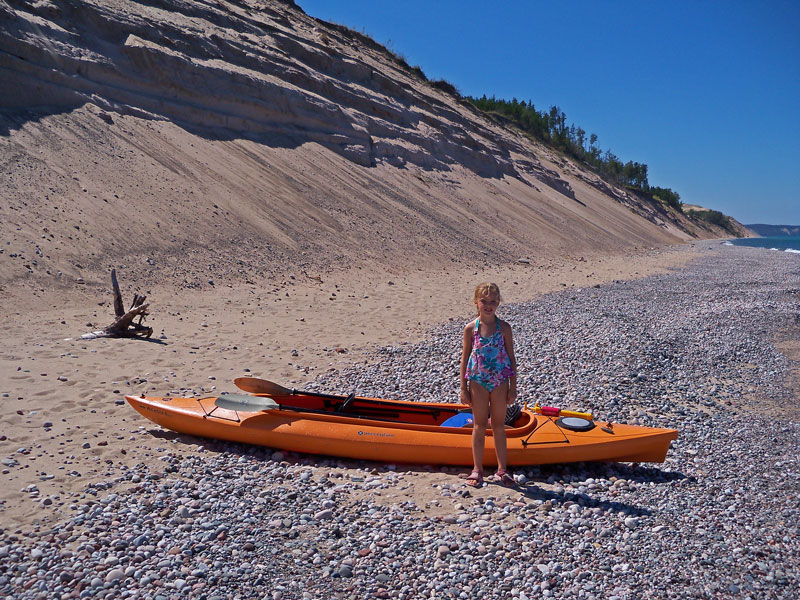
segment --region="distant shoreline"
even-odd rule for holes
[[[737,246],[744,246],[782,251],[794,253],[800,253],[800,235],[792,236],[767,236],[752,238],[740,238],[731,240],[730,243]]]
[[[800,225],[780,225],[758,224],[750,224],[744,226],[763,237],[774,237],[791,236],[793,237],[800,236]]]

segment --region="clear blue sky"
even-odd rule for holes
[[[719,210],[745,223],[800,224],[800,3],[795,0],[737,1],[589,1],[557,2],[508,0],[500,2],[440,0],[298,0],[307,14],[363,31],[405,58],[410,65],[419,65],[429,78],[449,80],[465,95],[532,100],[540,111],[556,104],[566,113],[568,121],[598,135],[600,148],[612,150],[623,162],[631,160],[648,164],[650,184],[677,190],[684,202]]]

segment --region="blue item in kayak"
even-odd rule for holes
[[[442,422],[441,426],[446,427],[464,427],[473,425],[474,421],[472,413],[468,412],[463,412],[455,415]]]

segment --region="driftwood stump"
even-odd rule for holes
[[[143,325],[144,318],[148,315],[149,303],[145,303],[146,296],[135,295],[129,311],[125,311],[116,275],[116,271],[112,268],[111,275],[114,298],[114,307],[116,318],[112,324],[101,330],[82,336],[83,338],[100,337],[137,337],[150,338],[154,328]],[[138,317],[138,322],[133,321]]]

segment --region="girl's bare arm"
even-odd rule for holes
[[[474,323],[469,323],[464,330],[461,361],[460,366],[460,393],[462,403],[471,405],[471,399],[466,378],[466,370],[470,355],[472,351],[472,347]]]
[[[505,346],[514,374],[509,381],[509,388],[507,402],[509,404],[513,403],[517,397],[517,363],[514,351],[513,335],[511,326],[503,320],[501,324],[504,342]]]

